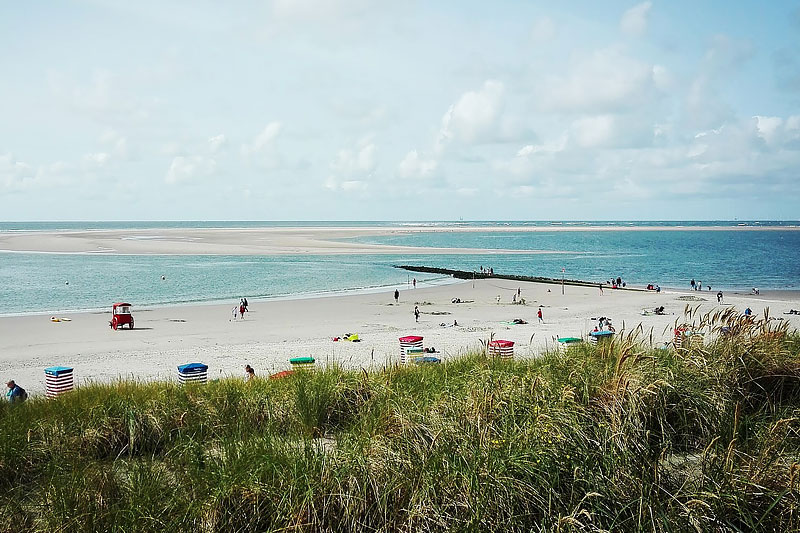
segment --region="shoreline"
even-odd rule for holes
[[[391,284],[374,286],[338,289],[333,290],[285,294],[272,296],[264,295],[247,296],[249,301],[267,302],[275,301],[311,300],[319,298],[331,298],[352,295],[381,293],[385,291],[402,290],[410,290],[409,283]],[[133,304],[145,310],[149,310],[180,307],[228,305],[235,297],[228,298],[215,298],[204,300],[180,301],[155,303]],[[0,319],[16,317],[43,316],[54,314],[109,314],[109,306],[95,308],[50,310],[10,313],[0,313]],[[447,276],[424,280],[418,280],[418,284],[433,287],[443,286],[461,283],[464,281]]]
[[[44,368],[58,364],[75,368],[76,383],[113,381],[120,378],[174,380],[177,365],[199,361],[209,365],[209,378],[243,375],[244,364],[252,365],[260,377],[289,368],[288,358],[313,355],[319,365],[338,364],[346,368],[377,368],[399,362],[399,336],[423,335],[426,347],[435,347],[446,359],[479,349],[488,338],[515,341],[515,357],[529,358],[553,347],[558,336],[586,336],[600,316],[611,317],[618,332],[631,330],[640,324],[657,345],[668,340],[674,323],[681,320],[685,306],[698,307],[703,312],[735,306],[740,312],[749,306],[759,317],[767,307],[777,320],[787,321],[792,329],[800,329],[800,316],[782,314],[800,307],[800,294],[779,301],[764,292],[758,297],[727,294],[721,307],[712,293],[704,302],[681,299],[697,295],[692,291],[663,290],[659,292],[605,290],[602,296],[596,288],[568,286],[564,295],[554,285],[489,279],[447,284],[428,287],[400,288],[400,302],[395,304],[392,289],[380,289],[373,292],[280,300],[250,298],[250,311],[243,320],[231,320],[232,304],[186,305],[133,309],[136,329],[115,331],[108,328],[109,312],[69,313],[70,322],[53,323],[44,314],[0,318],[0,365],[4,379],[15,379],[26,389],[37,394],[44,390]],[[362,342],[334,342],[332,338],[347,333],[358,333]],[[666,309],[666,315],[642,314],[662,304]],[[511,303],[518,289],[526,305]],[[415,304],[422,312],[418,323],[412,316]],[[541,305],[545,320],[539,324],[536,314]],[[527,324],[510,324],[516,317],[526,320]]]

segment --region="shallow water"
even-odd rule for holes
[[[691,277],[717,289],[800,289],[800,231],[628,231],[420,233],[361,238],[356,241],[397,245],[499,249],[547,250],[555,253],[520,255],[488,254],[475,255],[187,256],[0,253],[0,314],[106,309],[113,301],[126,300],[139,306],[226,301],[237,302],[239,298],[290,297],[366,289],[393,291],[395,286],[404,286],[411,277],[416,277],[422,286],[437,279],[437,275],[413,274],[392,267],[400,263],[466,270],[492,267],[498,273],[553,277],[572,279],[602,281],[619,276],[635,287],[657,282],[664,287],[688,288]],[[129,227],[239,227],[292,226],[304,223],[225,222],[135,223],[0,223],[0,231],[71,229],[119,229]],[[330,223],[308,222],[307,226],[399,225],[403,223],[350,222]],[[499,221],[468,224],[473,225],[505,225]],[[691,224],[670,222],[661,226]],[[538,221],[527,225],[550,224]],[[601,224],[630,225],[622,222]],[[430,223],[440,225],[462,223]]]

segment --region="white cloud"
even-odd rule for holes
[[[657,92],[656,77],[664,81],[665,71],[660,69],[655,70],[653,65],[636,60],[625,55],[620,49],[613,47],[595,51],[587,57],[576,58],[570,66],[569,72],[565,75],[554,75],[545,79],[541,97],[541,105],[548,111],[585,112],[598,113],[631,109],[645,105],[652,105],[661,95]]]
[[[283,163],[283,156],[278,149],[278,138],[283,128],[282,122],[274,121],[268,124],[252,141],[241,146],[241,154],[247,159],[259,167],[272,170],[281,167]]]
[[[756,126],[759,136],[769,145],[773,144],[777,141],[783,125],[783,120],[779,117],[757,116],[753,117],[756,122]]]
[[[417,150],[411,150],[400,163],[398,167],[397,173],[401,178],[414,179],[425,179],[433,176],[437,169],[438,163],[436,159],[430,158],[425,158],[420,156]]]
[[[441,150],[450,141],[460,141],[468,144],[489,141],[497,137],[504,105],[504,83],[494,80],[486,80],[480,90],[466,92],[451,106],[442,118],[440,131],[437,140],[437,149]]]
[[[213,175],[217,169],[217,164],[214,159],[202,156],[176,156],[172,161],[165,177],[165,182],[169,184],[176,184],[195,180]]]
[[[531,37],[534,43],[541,44],[552,40],[555,36],[557,32],[555,23],[550,17],[542,16],[534,21],[531,31]]]
[[[111,157],[108,153],[102,152],[95,153],[86,154],[83,159],[84,164],[86,168],[91,169],[99,169],[105,167],[109,162]]]
[[[368,138],[360,140],[355,148],[349,149],[341,149],[337,154],[330,166],[335,175],[342,176],[358,176],[369,175],[375,170],[376,164],[376,149],[375,144]]]
[[[226,136],[223,134],[219,134],[208,139],[208,145],[209,149],[212,154],[216,153],[225,146],[226,146],[227,142]]]
[[[535,145],[531,144],[523,146],[517,153],[517,157],[526,157],[537,154],[542,154],[559,152],[564,150],[567,144],[567,135],[562,135],[552,142]]]
[[[324,184],[325,188],[334,191],[340,190],[341,191],[365,191],[368,187],[368,183],[363,180],[338,180],[333,176],[329,176]]]
[[[571,129],[577,145],[586,148],[590,148],[604,146],[610,144],[617,132],[615,116],[609,115],[598,115],[579,119],[573,122]]]
[[[32,167],[26,163],[19,161],[10,153],[0,154],[0,186],[6,190],[16,190],[24,188],[31,180],[34,176],[34,172]]]
[[[647,17],[652,5],[651,1],[646,1],[631,8],[624,13],[620,21],[620,28],[623,33],[633,36],[640,36],[644,34],[647,28]]]
[[[281,131],[282,127],[282,123],[278,121],[273,121],[268,124],[253,140],[251,144],[246,144],[242,146],[242,153],[245,155],[257,154],[265,151],[273,147],[274,143]]]
[[[366,136],[357,142],[353,148],[340,149],[330,164],[330,174],[324,184],[326,188],[333,190],[365,190],[368,185],[368,179],[372,178],[377,166],[377,149],[370,135]]]

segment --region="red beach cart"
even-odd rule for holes
[[[109,324],[112,329],[116,330],[128,323],[130,329],[134,329],[134,320],[131,314],[131,304],[119,302],[112,305],[112,318]]]

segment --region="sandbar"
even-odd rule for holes
[[[800,229],[795,227],[658,226],[469,226],[409,225],[404,226],[356,227],[273,227],[251,228],[175,228],[112,230],[54,231],[20,231],[0,233],[0,251],[13,252],[116,254],[211,255],[346,254],[500,254],[575,253],[570,251],[519,250],[497,249],[417,247],[372,244],[355,242],[350,239],[362,237],[423,233],[530,232],[564,232],[587,231],[605,232],[634,231],[787,231]]]

